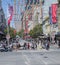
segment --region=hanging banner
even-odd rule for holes
[[[12,19],[13,15],[13,5],[12,7],[9,3],[8,5],[9,15],[10,15],[8,19],[8,24],[9,26]]]
[[[28,20],[32,20],[32,14],[31,12],[28,16]]]
[[[57,4],[52,4],[51,8],[52,6],[52,23],[56,23],[57,21]]]
[[[49,7],[49,21],[51,25],[52,23],[52,9],[53,8]]]

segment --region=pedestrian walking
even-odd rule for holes
[[[49,50],[50,46],[49,40],[46,44],[46,50]]]
[[[26,49],[27,44],[25,42],[24,45],[24,49]]]
[[[30,49],[30,44],[28,42],[28,49]]]
[[[58,48],[60,48],[60,41],[59,39]]]

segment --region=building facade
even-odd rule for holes
[[[43,32],[45,35],[49,35],[47,34],[51,35],[55,35],[58,31],[58,27],[57,23],[55,24],[51,24],[49,21],[49,17],[47,17],[43,22]]]
[[[43,21],[43,33],[46,35],[50,34],[51,29],[49,21],[49,17],[47,18]]]
[[[21,15],[20,11],[21,13],[21,6],[22,8],[20,1],[21,0],[13,0],[14,4],[13,2],[14,14],[14,21],[16,32],[19,32],[22,28],[21,29],[22,26]],[[24,0],[22,0],[22,1],[23,1]]]
[[[4,30],[6,27],[6,21],[4,12],[3,12],[1,0],[0,1],[0,31],[4,32]]]
[[[44,3],[44,0],[22,0],[21,2],[20,0],[14,0],[14,22],[15,22],[15,28],[18,33],[21,29],[27,30],[27,27],[30,32],[31,29],[33,29],[34,26],[37,25],[38,23],[42,23],[42,20],[41,19],[42,17],[41,16],[42,14],[41,15],[42,11],[41,10],[42,10],[42,4],[41,3]],[[24,16],[22,16],[22,14],[20,14],[20,12],[23,12],[23,6],[24,6],[25,10],[23,14]],[[26,21],[28,21],[27,23]],[[23,3],[21,4],[21,3]],[[22,19],[22,18],[24,18]],[[24,4],[25,4],[25,5]],[[27,20],[28,19],[28,20]],[[28,23],[28,24],[27,24]]]
[[[60,0],[58,0],[58,5],[57,14],[58,26],[58,30],[60,33]]]
[[[6,28],[6,21],[5,17],[2,6],[2,1],[0,0],[0,40],[5,36],[4,31]]]
[[[41,24],[42,24],[42,5],[44,0],[25,0],[25,5],[26,3],[25,10],[23,18],[23,28],[25,31],[25,33],[28,32],[33,29],[36,25]],[[24,25],[25,25],[25,26],[24,27]]]

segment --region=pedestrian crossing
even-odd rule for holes
[[[11,64],[12,65],[60,65],[60,51],[46,52],[42,52],[31,50],[33,51],[25,50],[21,50],[20,52],[14,51],[16,52],[7,52],[3,53],[5,52],[1,53],[0,52],[0,56],[1,60],[0,58],[0,64],[3,65],[9,64],[7,65]],[[2,63],[2,61],[3,61],[3,62]],[[7,63],[7,61],[8,61],[8,62]]]

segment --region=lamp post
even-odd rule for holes
[[[9,30],[8,21],[8,17],[7,19],[7,23],[6,21],[7,27],[7,33],[6,37],[8,45],[9,47],[9,41],[10,37]]]
[[[7,13],[6,17],[6,21],[7,29],[7,33],[6,37],[8,45],[9,47],[9,41],[10,37],[9,30],[8,19],[9,18],[7,12],[8,14],[8,9],[7,7],[7,11],[6,15]],[[8,5],[7,6],[8,8]]]

